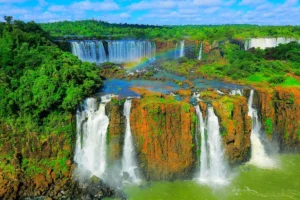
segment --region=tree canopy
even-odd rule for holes
[[[115,38],[126,38],[149,39],[172,40],[179,40],[187,38],[194,40],[210,40],[235,39],[241,39],[261,37],[289,37],[300,38],[300,26],[263,26],[242,24],[240,25],[195,25],[173,26],[156,26],[132,24],[111,24],[106,22],[94,20],[82,20],[80,21],[65,21],[50,23],[44,23],[40,25],[44,30],[49,32],[53,36],[57,38],[70,37],[78,37]]]
[[[45,121],[51,121],[51,116],[56,112],[65,115],[69,113],[74,113],[78,106],[86,96],[93,94],[97,88],[101,86],[102,82],[99,76],[99,69],[92,63],[82,62],[76,57],[70,53],[61,50],[48,39],[48,34],[41,29],[39,25],[33,22],[24,23],[24,22],[7,17],[5,17],[6,23],[0,23],[0,84],[0,117],[1,121],[16,120],[23,120],[25,117],[34,123],[42,126]]]

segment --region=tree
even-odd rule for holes
[[[4,16],[4,20],[5,20],[7,24],[11,25],[13,21],[13,17],[11,16]]]

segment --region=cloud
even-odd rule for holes
[[[284,6],[293,6],[298,4],[298,0],[286,0]]]
[[[39,6],[43,6],[42,7],[49,5],[48,4],[45,0],[38,0],[39,4]]]
[[[131,10],[139,10],[156,9],[163,9],[172,8],[176,7],[176,2],[168,0],[166,1],[143,1],[129,5],[127,8]]]
[[[131,16],[127,13],[122,13],[121,12],[120,17],[124,19],[129,19]]]
[[[48,10],[48,11],[55,12],[64,12],[68,11],[67,7],[62,5],[53,5],[49,7]]]
[[[22,3],[30,0],[0,0],[0,3],[7,3],[8,5],[8,3],[12,4],[13,3]]]
[[[220,9],[220,7],[212,7],[205,9],[204,13],[205,12],[206,13],[210,13],[210,14],[214,13]]]
[[[98,11],[110,11],[117,10],[119,9],[119,5],[112,1],[96,2],[92,2],[88,0],[84,0],[86,1],[77,2],[73,3],[70,7],[70,8],[75,9],[84,10],[89,11],[87,10]]]
[[[70,20],[78,20],[94,18],[117,23],[138,23],[167,25],[184,24],[224,24],[228,23],[232,24],[239,23],[262,24],[267,24],[271,25],[278,24],[300,24],[300,9],[299,0],[281,0],[281,3],[268,0],[164,0],[140,0],[136,1],[130,0],[75,0],[68,4],[63,1],[59,4],[52,3],[54,1],[42,0],[0,0],[0,15],[12,15],[16,19],[27,20],[34,20],[38,22]]]
[[[220,0],[194,0],[193,3],[198,6],[208,7],[215,6],[229,6],[235,3],[235,0],[226,1]]]
[[[66,20],[71,20],[71,17],[66,15],[62,15],[54,13],[48,12],[44,12],[42,13],[29,13],[24,15],[23,18],[24,20],[28,21],[35,20],[33,21],[46,22],[52,22]]]
[[[257,5],[265,3],[265,0],[241,0],[243,1],[238,4],[240,5]]]
[[[0,15],[10,15],[8,16],[23,15],[29,13],[29,11],[25,9],[19,8],[14,6],[4,5],[5,6],[0,6]]]

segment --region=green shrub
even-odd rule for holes
[[[273,123],[271,118],[267,118],[265,122],[266,129],[266,133],[269,135],[272,134],[273,130]]]

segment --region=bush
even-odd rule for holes
[[[277,76],[272,78],[268,81],[268,82],[272,84],[279,84],[283,83],[286,79],[286,77],[282,76]]]

